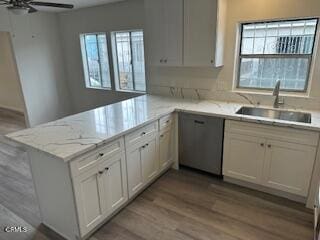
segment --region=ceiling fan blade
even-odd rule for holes
[[[57,3],[45,2],[40,2],[32,1],[27,4],[37,6],[51,7],[64,8],[72,9],[75,6],[71,4],[61,4]]]

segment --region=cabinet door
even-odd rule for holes
[[[100,164],[100,167],[104,172],[102,179],[103,189],[103,202],[104,212],[106,215],[110,215],[112,213],[127,201],[128,197],[127,190],[126,165],[125,164],[125,155],[122,153],[108,159]]]
[[[163,20],[164,26],[164,31],[163,35],[165,38],[165,48],[164,46],[165,53],[164,64],[167,66],[182,66],[183,46],[183,0],[162,0],[164,3],[164,16]]]
[[[223,172],[223,175],[254,183],[261,183],[263,165],[265,150],[265,139],[256,137],[234,134],[225,134],[224,147]]]
[[[157,137],[154,137],[143,146],[142,145],[141,153],[142,171],[144,183],[148,183],[149,182],[155,177],[158,172],[159,168],[159,164],[158,145]]]
[[[191,0],[184,0],[184,65],[189,66],[214,66],[215,42],[217,15],[217,0],[203,0],[199,1]]]
[[[309,187],[310,179],[312,174],[313,166],[315,159],[316,151],[315,147],[278,141],[273,141],[269,140],[267,143],[266,154],[263,175],[263,184],[269,187],[285,191],[291,193],[303,196],[307,196]]]
[[[159,158],[160,166],[160,170],[165,169],[173,160],[173,154],[174,144],[173,131],[171,127],[170,128],[160,133],[159,142],[159,146],[160,160]]]
[[[165,30],[164,7],[164,0],[145,0],[146,26],[146,34],[147,52],[149,64],[155,66],[164,64],[165,55],[165,51],[164,51],[166,43],[165,40]]]
[[[143,187],[143,175],[142,171],[141,152],[141,146],[136,144],[127,148],[126,155],[127,163],[128,183],[129,198],[130,198]]]
[[[83,236],[90,231],[100,223],[103,219],[103,212],[102,201],[100,193],[102,192],[102,175],[98,173],[98,168],[96,167],[85,172],[74,179],[74,189],[77,208],[78,215],[79,219],[81,236]]]

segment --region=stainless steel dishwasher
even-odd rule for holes
[[[181,165],[190,167],[221,176],[222,174],[222,157],[223,145],[224,123],[224,119],[215,117],[210,117],[185,113],[179,113],[179,161]]]

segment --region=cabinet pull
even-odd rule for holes
[[[163,59],[160,59],[160,63],[163,63]]]
[[[266,145],[264,143],[260,143],[260,146],[263,147]]]
[[[98,172],[100,175],[104,173],[104,171],[100,171]]]
[[[109,167],[106,167],[105,170],[108,171],[109,169]]]
[[[171,120],[167,120],[166,123],[169,123],[170,121]]]
[[[167,63],[167,59],[165,59],[164,62]]]
[[[161,138],[165,136],[163,135],[162,133],[160,136]]]
[[[142,136],[146,134],[146,132],[142,132],[141,135]]]
[[[271,148],[271,144],[268,144],[268,148]]]
[[[104,153],[99,153],[99,157],[103,157],[104,155]]]
[[[202,121],[194,120],[195,123],[200,124],[204,124],[204,122]]]
[[[149,146],[148,142],[145,146]]]

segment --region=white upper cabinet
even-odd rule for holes
[[[183,0],[146,0],[145,3],[147,33],[146,31],[147,40],[149,61],[151,65],[156,65],[177,66],[182,65],[183,37]]]
[[[219,45],[224,34],[224,30],[223,26],[218,27],[218,23],[223,24],[222,18],[226,15],[221,11],[225,11],[225,1],[207,0],[195,1],[197,0],[184,0],[184,66],[221,66],[223,65],[222,61],[223,53],[216,49],[222,46],[217,46],[217,38],[219,38]],[[219,56],[215,54],[219,52]]]
[[[146,35],[148,50],[147,52],[149,64],[157,66],[213,66],[218,67],[223,65],[223,51],[226,5],[225,0],[203,0],[199,1],[193,0],[145,0],[146,22]]]

